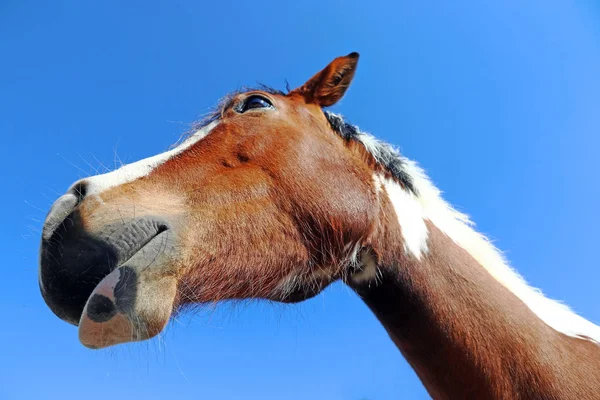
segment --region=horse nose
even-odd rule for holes
[[[85,228],[78,207],[86,198],[88,184],[84,181],[79,181],[71,187],[67,193],[62,196],[53,204],[42,229],[42,239],[40,251],[39,284],[42,296],[49,307],[58,317],[72,324],[77,325],[87,298],[94,288],[116,265],[116,255],[114,249],[103,242],[94,238]]]

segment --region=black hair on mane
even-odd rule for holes
[[[401,185],[414,194],[418,195],[412,178],[406,171],[406,163],[404,158],[399,151],[387,143],[378,140],[369,134],[360,131],[358,127],[345,121],[343,117],[325,110],[324,113],[332,128],[336,132],[344,139],[348,141],[353,140],[362,143],[365,148],[374,158],[376,162],[387,170]]]

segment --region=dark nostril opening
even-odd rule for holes
[[[79,203],[86,197],[88,188],[88,185],[86,181],[81,181],[77,183],[71,188],[71,192],[76,196],[77,196],[78,202]]]
[[[168,230],[168,226],[164,224],[159,224],[157,228],[157,232],[156,235],[157,235]]]
[[[66,221],[69,217],[69,216],[85,198],[89,188],[89,184],[83,180],[74,184],[65,195],[61,196],[53,205],[45,221],[42,233],[42,238],[45,240],[49,240],[58,227]]]

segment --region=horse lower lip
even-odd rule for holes
[[[78,323],[80,342],[90,348],[102,348],[122,343],[149,339],[162,331],[170,319],[176,295],[177,277],[169,271],[172,265],[170,252],[172,248],[169,231],[163,231],[155,236],[140,248],[133,256],[102,279],[89,295]]]

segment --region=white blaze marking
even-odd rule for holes
[[[173,149],[157,155],[126,165],[118,169],[108,173],[94,176],[83,179],[87,184],[87,192],[89,195],[98,194],[110,188],[130,182],[147,175],[157,167],[173,157],[181,153],[208,135],[212,129],[218,125],[218,121],[214,121],[197,131],[178,146]]]

